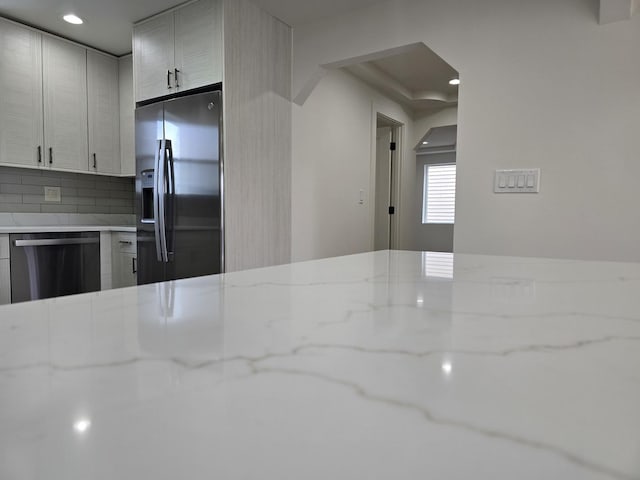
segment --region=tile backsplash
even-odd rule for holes
[[[8,167],[0,167],[0,212],[19,213],[80,213],[103,214],[134,214],[134,198],[135,192],[134,179],[94,175]],[[60,201],[50,202],[45,201],[44,187],[60,187]]]

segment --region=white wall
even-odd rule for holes
[[[640,14],[628,21],[601,26],[597,22],[597,0],[540,0],[533,2],[515,2],[511,0],[451,0],[447,1],[391,0],[369,8],[294,29],[293,93],[295,101],[304,105],[304,118],[314,118],[326,110],[318,103],[307,105],[314,98],[304,99],[322,73],[320,66],[416,42],[424,42],[460,72],[461,79],[458,127],[458,187],[455,250],[459,252],[597,259],[640,260],[640,134]],[[541,192],[537,195],[496,195],[491,192],[494,168],[541,167]],[[306,142],[304,132],[294,127],[294,143]]]
[[[374,211],[373,192],[375,143],[376,111],[407,125],[400,141],[405,143],[411,139],[411,117],[397,104],[389,100],[349,74],[339,70],[334,70],[322,79],[303,106],[293,105],[292,223],[292,260],[298,261],[370,251],[373,247],[373,231]],[[364,190],[364,205],[358,203],[360,189]]]
[[[431,128],[452,125],[457,125],[457,117],[458,107],[454,106],[436,111],[430,111],[419,113],[414,117],[413,130],[413,136],[411,142],[411,148],[414,148],[418,143]]]

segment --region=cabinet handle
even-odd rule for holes
[[[39,145],[37,148],[37,153],[38,163],[41,164],[42,162],[42,147]]]
[[[136,258],[134,256],[132,259],[132,273],[134,274],[138,273],[137,272]]]
[[[169,69],[167,72],[167,88],[170,89],[172,88],[171,83],[171,77],[172,73]]]
[[[93,168],[96,169],[97,169],[97,162],[96,153],[93,153]]]
[[[49,164],[53,164],[53,149],[51,146],[49,149]]]
[[[179,86],[179,79],[178,75],[180,71],[180,70],[176,68],[174,69],[175,75],[175,85],[177,89]]]

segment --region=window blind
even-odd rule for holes
[[[423,210],[422,221],[423,224],[453,224],[455,217],[455,200],[456,168],[456,164],[444,164],[442,165],[425,165],[424,176]]]

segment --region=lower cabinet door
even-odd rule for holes
[[[0,259],[0,305],[8,304],[11,303],[10,273],[10,264],[9,259]]]
[[[112,284],[113,288],[122,288],[137,285],[137,265],[136,242],[136,233],[115,233],[112,237]]]
[[[137,285],[137,259],[135,254],[127,253],[121,253],[120,256],[119,275],[120,273],[120,283],[119,287],[124,287],[133,286]]]
[[[0,234],[0,305],[11,303],[10,265],[9,254],[10,250],[9,245],[9,236],[6,234]]]

